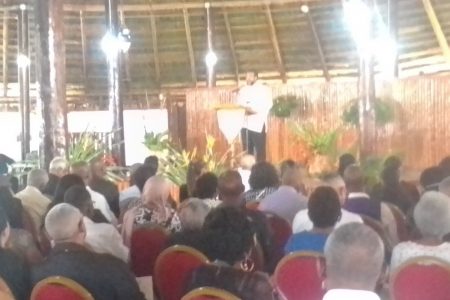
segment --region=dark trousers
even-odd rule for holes
[[[258,162],[266,160],[266,138],[265,125],[261,132],[257,132],[249,130],[244,127],[241,131],[241,135],[243,150],[249,154],[255,155]]]

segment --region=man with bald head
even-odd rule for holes
[[[112,182],[106,179],[106,167],[104,163],[101,159],[96,159],[90,162],[90,173],[89,186],[95,191],[103,195],[107,200],[112,212],[114,213],[117,218],[120,214],[119,201],[119,192],[117,186]]]
[[[376,232],[366,225],[355,223],[349,223],[338,228],[329,236],[325,245],[326,275],[325,286],[328,291],[322,300],[362,300],[380,300],[379,296],[374,293],[378,281],[382,273],[384,258],[384,246],[382,241]]]
[[[45,170],[36,169],[29,172],[27,176],[27,187],[16,195],[16,198],[20,199],[23,207],[28,213],[31,218],[35,232],[39,232],[40,231],[42,219],[46,212],[47,208],[51,201],[45,196],[44,196],[42,192],[45,188],[49,180],[49,176]]]
[[[61,157],[56,157],[50,162],[49,169],[49,180],[44,190],[44,194],[51,198],[54,196],[56,188],[59,182],[60,178],[61,178],[69,173],[69,164],[67,160],[65,158]]]
[[[145,298],[140,292],[134,276],[130,271],[128,266],[119,259],[107,254],[100,254],[92,252],[85,247],[86,232],[82,214],[78,209],[71,205],[66,203],[62,203],[53,207],[48,213],[45,219],[45,228],[51,240],[53,247],[50,254],[44,262],[34,267],[32,274],[32,283],[34,285],[41,280],[51,276],[62,276],[73,280],[80,284],[89,291],[95,300],[108,300],[112,299],[121,300],[135,299],[140,300]]]

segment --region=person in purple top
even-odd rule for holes
[[[285,253],[287,254],[292,252],[305,251],[310,251],[323,253],[325,244],[329,234],[333,231],[335,225],[339,220],[341,216],[341,210],[338,193],[331,187],[321,186],[316,189],[311,195],[308,204],[308,214],[313,224],[313,229],[309,231],[305,231],[294,234],[288,241],[285,247]]]

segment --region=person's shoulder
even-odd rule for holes
[[[349,211],[345,209],[341,209],[342,217],[345,221],[351,222],[355,222],[362,223],[363,221],[360,215],[357,214]]]

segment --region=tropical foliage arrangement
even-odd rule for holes
[[[201,160],[205,163],[207,171],[217,174],[221,173],[226,169],[226,165],[228,161],[231,149],[227,150],[224,154],[220,156],[214,151],[216,143],[216,139],[212,136],[208,134],[205,134],[206,143],[204,149],[194,148],[191,151],[181,150],[171,141],[167,133],[162,133],[160,134],[146,134],[144,144],[153,154],[158,156],[160,161],[161,171],[165,176],[175,184],[179,186],[186,183],[187,172],[190,162],[197,160]]]
[[[384,100],[377,98],[374,103],[375,117],[375,121],[377,126],[383,126],[390,123],[394,121],[395,117],[395,110],[393,106],[393,100]],[[342,121],[346,124],[354,126],[359,126],[359,104],[357,99],[351,101],[350,105],[347,108],[342,115]]]
[[[294,110],[300,109],[299,114],[303,115],[306,110],[308,109],[309,105],[307,98],[303,96],[298,96],[294,94],[287,94],[285,95],[281,95],[273,99],[273,105],[271,110],[271,114],[277,117],[282,118],[286,118],[290,117]]]
[[[86,131],[76,137],[72,138],[69,145],[68,158],[70,163],[80,161],[84,161],[89,162],[94,159],[106,153],[107,149],[106,144],[93,134]]]

